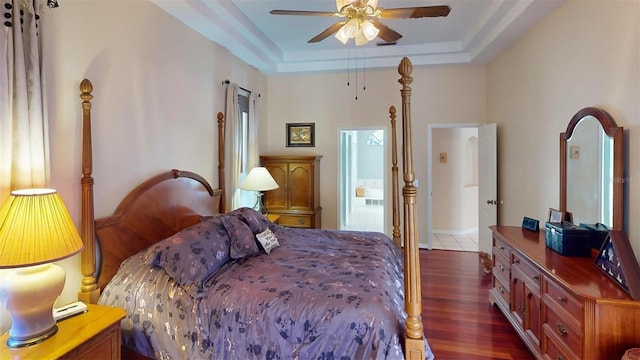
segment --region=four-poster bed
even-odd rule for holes
[[[142,183],[124,198],[112,216],[94,220],[91,136],[91,83],[84,79],[80,86],[83,112],[82,207],[81,235],[85,244],[82,256],[82,286],[78,297],[82,301],[126,308],[127,316],[123,322],[123,343],[148,356],[173,358],[186,355],[222,357],[250,353],[257,358],[280,355],[305,358],[312,354],[348,355],[354,358],[384,358],[429,359],[433,356],[424,337],[421,314],[420,274],[411,130],[411,62],[404,57],[399,66],[402,103],[403,209],[403,238],[400,233],[397,156],[395,134],[395,107],[389,109],[393,132],[393,242],[383,234],[376,233],[287,228],[276,225],[246,208],[225,213],[224,192],[224,117],[218,113],[218,177],[221,187],[215,190],[198,174],[176,170],[158,175]],[[268,231],[280,241],[280,248],[271,252],[251,253],[257,235]],[[265,331],[258,318],[274,317],[272,331]],[[242,240],[246,226],[250,229],[251,244]],[[241,343],[232,336],[238,334],[251,340]],[[224,338],[218,342],[213,332],[225,332]],[[174,325],[178,319],[187,318],[187,324]],[[313,312],[320,313],[323,322],[317,321]],[[305,290],[303,297],[295,292],[301,288]],[[328,273],[329,279],[320,277],[319,273]],[[194,261],[198,261],[204,266],[194,267]],[[269,337],[262,333],[274,332],[275,336]],[[180,348],[162,349],[162,345]],[[319,269],[317,278],[310,274]],[[198,314],[191,320],[189,313]]]

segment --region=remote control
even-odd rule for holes
[[[78,314],[83,313],[87,311],[87,306],[81,301],[78,301],[71,303],[58,308],[53,308],[53,316],[56,321],[59,321]]]

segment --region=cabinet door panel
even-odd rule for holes
[[[290,208],[293,210],[313,210],[313,179],[311,165],[308,163],[289,163],[289,186],[296,190],[291,192],[290,193]]]
[[[265,205],[269,210],[274,211],[285,209],[287,209],[287,197],[289,184],[288,183],[288,174],[287,163],[271,163],[266,166],[269,172],[279,186],[279,188],[265,192]]]

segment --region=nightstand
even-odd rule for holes
[[[38,344],[20,348],[9,348],[6,344],[8,333],[0,336],[0,359],[87,359],[98,360],[107,359],[112,360],[121,358],[121,350],[120,321],[126,315],[123,309],[109,307],[98,305],[88,304],[88,312],[65,319],[58,322],[58,332],[52,337]]]
[[[267,219],[273,223],[275,224],[279,224],[280,215],[278,214],[267,214]]]

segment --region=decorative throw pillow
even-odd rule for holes
[[[254,234],[245,222],[235,214],[221,214],[220,217],[229,236],[230,240],[230,254],[231,258],[236,259],[244,258],[245,257],[258,255],[260,251],[256,242]]]
[[[271,223],[264,215],[254,209],[245,207],[245,208],[238,209],[242,217],[249,227],[254,234],[262,233],[262,232],[270,227]]]
[[[277,239],[271,230],[268,228],[255,236],[265,252],[269,255],[272,250],[280,245]]]
[[[158,267],[162,267],[168,274],[192,296],[197,297],[206,294],[206,280],[230,260],[230,239],[225,227],[219,217],[212,217],[179,232],[151,246],[145,255],[148,263]]]

